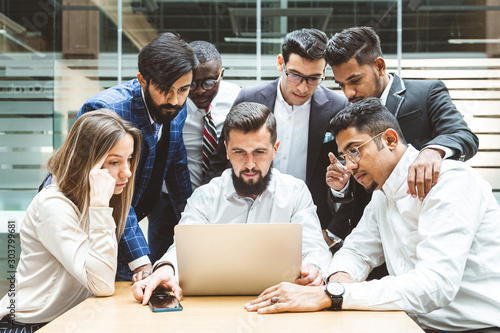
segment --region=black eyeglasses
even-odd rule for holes
[[[346,154],[342,154],[338,156],[337,156],[335,164],[336,166],[339,170],[344,171],[346,166],[346,156],[353,164],[357,164],[360,161],[361,157],[359,149],[360,148],[369,142],[373,140],[381,135],[387,131],[383,131],[360,145],[356,147],[349,148]]]
[[[214,89],[218,82],[220,81],[222,73],[223,73],[224,69],[225,68],[222,68],[217,79],[216,80],[212,79],[208,79],[197,81],[193,81],[190,86],[190,90],[194,91],[195,90],[198,88],[198,82],[204,90],[210,90]]]
[[[293,83],[300,84],[304,81],[306,81],[306,84],[310,85],[315,86],[319,85],[324,79],[324,77],[305,77],[298,74],[291,73],[287,72],[286,68],[286,64],[284,62],[284,71],[287,77],[288,81]]]

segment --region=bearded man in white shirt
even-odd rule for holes
[[[500,255],[500,208],[492,193],[491,186],[468,165],[459,161],[444,159],[438,181],[422,201],[406,193],[408,168],[419,152],[405,141],[396,120],[377,98],[369,98],[351,105],[337,114],[329,124],[339,146],[339,169],[346,169],[368,190],[373,191],[373,196],[358,225],[346,239],[344,245],[335,255],[329,267],[328,287],[303,287],[285,283],[269,288],[257,299],[246,305],[247,310],[268,313],[287,311],[304,311],[353,309],[360,310],[405,310],[426,332],[500,332]],[[370,270],[385,261],[390,275],[378,280],[365,281]],[[279,297],[279,303],[271,305],[269,299]]]
[[[244,102],[234,106],[225,119],[223,130],[228,159],[231,163],[231,168],[224,171],[221,176],[213,179],[209,183],[198,188],[189,199],[179,224],[213,224],[279,222],[301,223],[303,228],[302,237],[302,261],[303,265],[301,275],[295,282],[302,285],[323,285],[322,276],[330,261],[330,254],[324,240],[320,224],[310,192],[303,181],[290,175],[283,174],[271,167],[280,143],[277,139],[276,120],[269,108],[259,103]],[[155,263],[153,274],[145,279],[137,282],[133,286],[134,297],[146,305],[152,292],[159,286],[171,290],[179,301],[182,291],[176,280],[175,273],[177,269],[175,241],[165,255]]]
[[[220,136],[224,120],[239,92],[240,88],[237,84],[224,81],[224,70],[220,54],[214,45],[205,41],[194,41],[189,44],[196,56],[199,63],[194,74],[186,104],[187,108],[187,114],[182,133],[184,144],[186,148],[189,172],[193,191],[200,186],[208,168],[210,155],[217,148],[217,140]],[[149,239],[154,241],[150,241],[151,261],[155,262],[165,253],[173,242],[174,228],[178,221],[174,216],[180,217],[180,213],[175,210],[164,184],[161,197],[148,218],[156,228],[149,231]],[[213,126],[214,146],[207,141],[205,130]],[[138,278],[147,277],[143,275]]]

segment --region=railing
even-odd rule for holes
[[[76,113],[85,100],[100,91],[116,84],[116,54],[101,54],[99,60],[64,60],[57,54],[44,54],[45,57],[29,56],[24,53],[0,55],[0,110],[0,210],[25,210],[45,174],[47,157],[59,146],[73,122]],[[500,201],[500,59],[475,58],[471,59],[408,59],[402,61],[402,77],[416,79],[440,79],[445,82],[456,105],[473,131],[480,137],[479,153],[469,161],[491,184],[495,193]],[[236,83],[241,86],[255,84],[256,70],[255,55],[223,54],[223,64],[226,69],[224,79]],[[262,59],[261,76],[263,81],[273,80],[280,75],[276,67],[276,56],[263,55]],[[123,56],[123,80],[135,79],[137,72],[137,54]],[[327,77],[323,84],[342,95],[334,81],[331,69],[327,68]],[[389,71],[396,71],[397,64],[394,59],[387,59]]]

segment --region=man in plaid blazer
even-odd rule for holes
[[[136,125],[141,131],[143,137],[139,164],[136,173],[134,195],[125,230],[119,245],[119,258],[117,280],[130,280],[135,271],[140,279],[149,274],[152,268],[149,258],[150,250],[138,222],[150,213],[160,196],[164,180],[175,209],[179,215],[192,191],[187,162],[187,156],[182,137],[182,131],[187,113],[185,105],[197,60],[192,50],[179,36],[172,33],[165,33],[158,36],[141,50],[139,57],[139,71],[137,78],[99,93],[86,101],[78,113],[77,117],[86,112],[103,108],[111,109],[125,119]],[[149,229],[161,229],[161,226],[149,225]]]

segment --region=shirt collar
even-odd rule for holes
[[[390,91],[390,89],[394,80],[394,79],[393,75],[389,74],[388,75],[390,79],[389,82],[383,92],[381,96],[380,97],[381,100],[383,105],[385,106],[387,101],[388,96]]]
[[[405,152],[388,178],[382,187],[382,191],[385,195],[389,197],[394,197],[404,186],[404,191],[400,192],[407,196],[406,191],[407,185],[408,169],[412,162],[418,157],[419,151],[409,144]]]
[[[189,106],[188,110],[192,110],[192,112],[198,112],[202,114],[204,117],[206,114],[206,109],[200,108],[197,107],[192,100],[188,97],[186,102]],[[215,104],[215,97],[210,104],[210,111],[213,111]]]

